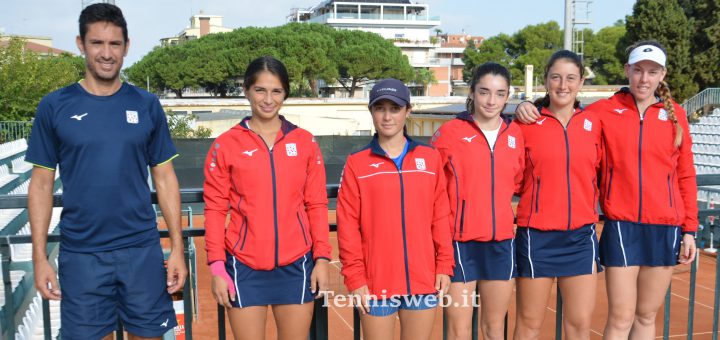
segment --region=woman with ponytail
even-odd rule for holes
[[[625,72],[630,84],[608,99],[600,100],[587,108],[600,112],[604,151],[601,170],[601,205],[606,218],[600,243],[601,264],[607,268],[606,285],[608,294],[609,312],[604,334],[604,339],[651,339],[655,337],[655,319],[671,280],[674,265],[691,263],[696,256],[695,234],[698,225],[697,186],[688,124],[685,111],[672,100],[669,88],[664,79],[666,75],[666,51],[657,41],[641,41],[630,47]],[[532,123],[536,115],[527,103],[517,110],[521,121]]]

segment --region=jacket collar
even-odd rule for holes
[[[383,157],[387,157],[386,153],[379,144],[378,135],[379,134],[375,133],[372,140],[369,145],[372,153]],[[408,152],[412,151],[416,147],[422,144],[412,139],[405,131],[403,134],[407,141],[408,145]]]
[[[479,129],[472,115],[467,111],[464,111],[456,115],[456,119],[460,120],[465,121],[471,124],[475,127]],[[500,116],[502,121],[500,131],[506,130],[505,129],[509,126],[512,121],[512,120],[508,115],[502,114]]]
[[[281,132],[283,136],[288,134],[289,133],[293,130],[297,128],[297,126],[287,120],[286,119],[283,115],[279,115],[279,117],[281,121],[281,125],[280,132]],[[248,125],[247,125],[249,120],[251,119],[251,116],[246,116],[248,117],[243,118],[240,123],[235,127],[244,130],[249,131]]]

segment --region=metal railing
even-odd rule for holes
[[[28,140],[31,130],[32,126],[32,122],[28,121],[0,121],[0,143],[8,142],[24,138]]]
[[[680,105],[684,108],[688,115],[692,114],[699,111],[702,116],[707,115],[715,107],[720,107],[720,88],[708,88],[693,96]]]
[[[10,246],[31,243],[31,235],[7,235],[0,238],[0,251],[3,279],[2,283],[5,287],[5,321],[6,329],[0,329],[0,338],[15,340],[15,312],[10,277],[12,257]],[[310,339],[328,340],[328,307],[324,305],[324,299],[316,299],[314,303],[314,311],[310,332]],[[192,340],[192,323],[194,319],[194,312],[191,301],[191,283],[194,278],[190,272],[183,291],[186,339]],[[697,274],[697,256],[695,263],[691,266],[687,332],[687,339],[693,339],[695,292]],[[720,252],[717,253],[713,316],[713,340],[718,339],[718,317],[720,313],[720,264]],[[27,208],[27,195],[22,195],[0,196],[0,209]],[[199,228],[186,228],[182,232],[185,253],[188,269],[191,265],[188,254],[190,238],[204,236],[206,230]],[[555,336],[557,340],[562,339],[562,321],[563,317],[562,298],[558,288],[556,305]],[[202,189],[183,189],[181,193],[181,203],[203,203]],[[44,339],[51,340],[50,308],[48,300],[43,299],[42,308],[44,331]],[[663,339],[669,339],[671,294],[669,287],[666,297],[663,331]],[[720,185],[720,175],[697,175],[698,186]],[[218,339],[224,340],[226,336],[224,307],[218,305]],[[354,339],[361,339],[361,330],[359,312],[354,308],[353,319]],[[476,305],[473,310],[472,339],[479,339],[478,322],[479,311]],[[708,209],[701,209],[698,214],[701,221],[708,217],[720,214],[720,210]],[[338,185],[328,185],[327,190],[328,198],[337,198]],[[61,195],[53,195],[53,206],[58,207],[62,206]],[[48,235],[48,242],[59,242],[59,235]],[[508,334],[508,315],[505,317],[505,340]],[[160,235],[163,239],[169,236],[167,230],[161,230]],[[122,327],[116,334],[117,339],[123,339]],[[447,324],[443,319],[443,334],[446,334]],[[157,203],[157,198],[154,192],[152,198],[153,203]],[[331,232],[336,230],[336,224],[330,225]]]

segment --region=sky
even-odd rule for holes
[[[123,10],[127,22],[131,44],[124,66],[128,67],[157,46],[161,38],[174,36],[190,25],[189,18],[201,10],[206,14],[224,16],[223,26],[233,28],[252,26],[277,26],[285,23],[285,18],[293,8],[307,8],[318,4],[323,0],[272,0],[268,1],[248,0],[116,0],[116,4]],[[439,16],[441,23],[440,29],[448,33],[464,33],[488,38],[501,33],[511,34],[526,26],[556,20],[562,28],[564,20],[564,0],[423,0],[418,2],[430,4],[430,16]],[[53,38],[53,46],[68,51],[78,53],[75,41],[78,31],[77,19],[82,8],[83,0],[4,0],[0,13],[0,34],[48,36]],[[596,31],[624,18],[631,13],[634,0],[594,0],[591,5],[590,28]]]

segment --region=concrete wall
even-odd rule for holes
[[[372,121],[367,108],[367,99],[287,99],[280,112],[290,121],[318,136],[325,135],[339,135],[343,136],[366,135],[373,133]],[[243,110],[250,110],[249,103],[246,99],[162,99],[161,103],[165,110],[192,112],[217,112],[222,109]],[[435,108],[464,102],[464,97],[414,97],[412,100],[413,108],[417,110]],[[242,116],[222,119],[197,121],[197,125],[209,128],[213,131],[212,137],[216,137],[239,122]]]

